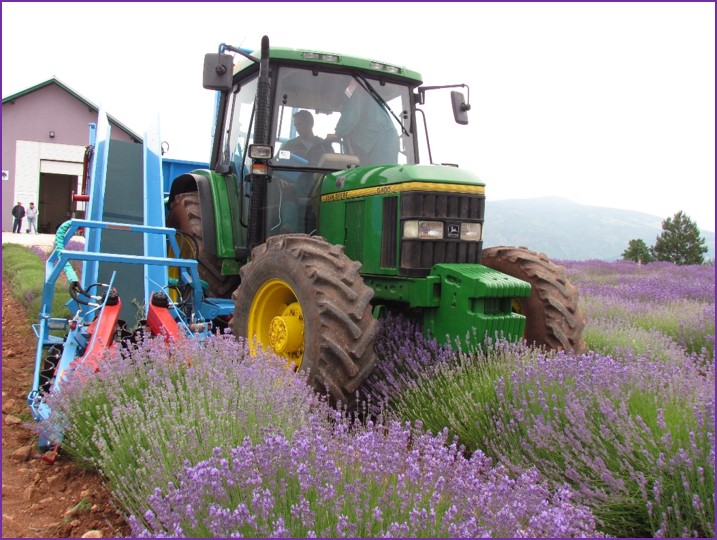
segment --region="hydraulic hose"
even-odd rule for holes
[[[65,234],[72,224],[72,221],[67,221],[58,227],[55,237],[55,249],[58,251],[63,250],[65,246]],[[63,271],[68,281],[71,285],[74,283],[79,283],[79,279],[74,269],[68,261],[63,268]]]

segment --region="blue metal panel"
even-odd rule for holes
[[[103,208],[108,159],[111,128],[104,108],[100,108],[96,133],[96,142],[91,167],[89,194],[86,216],[89,220],[98,221],[103,220]],[[97,281],[98,271],[98,261],[88,261],[83,264],[82,279],[82,285],[85,289]],[[100,252],[101,229],[90,229],[86,234],[86,250],[92,252]],[[91,125],[90,130],[91,139],[94,131]]]
[[[173,180],[183,174],[189,173],[195,170],[202,169],[208,169],[209,163],[172,159],[162,158],[162,165],[163,185],[164,193],[169,193]]]
[[[144,225],[151,227],[165,227],[165,220],[163,198],[163,190],[161,147],[161,140],[159,134],[159,118],[150,131],[145,134],[144,143]],[[147,264],[144,268],[144,276],[145,284],[144,291],[146,308],[150,305],[151,297],[154,292],[161,292],[168,285],[168,266],[158,266]],[[166,240],[162,235],[144,233],[144,254],[146,258],[155,257],[167,257]]]

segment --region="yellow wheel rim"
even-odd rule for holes
[[[525,315],[525,314],[522,309],[518,299],[513,297],[511,307],[512,305],[512,312],[521,315]],[[521,337],[525,338],[527,329],[527,323],[523,331],[523,336]]]
[[[259,288],[252,302],[249,313],[247,328],[247,335],[253,338],[250,345],[252,354],[255,354],[259,345],[285,358],[289,365],[294,364],[298,370],[301,365],[304,348],[304,322],[302,310],[294,291],[285,281],[274,279],[266,282]]]
[[[179,254],[175,254],[171,246],[171,243],[167,242],[167,256],[171,258],[177,257],[178,258],[190,259],[196,257],[188,241],[181,235],[177,235],[177,241],[180,252]],[[170,278],[179,280],[181,275],[179,267],[168,267],[168,277]],[[178,292],[175,288],[170,288],[168,291],[170,298],[175,302],[179,302],[180,298]]]

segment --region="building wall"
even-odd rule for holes
[[[81,177],[85,147],[89,144],[89,123],[97,123],[98,113],[93,108],[56,84],[52,83],[2,104],[2,170],[7,173],[7,180],[3,174],[2,189],[2,231],[12,231],[11,209],[19,199],[26,208],[30,201],[38,203],[40,173],[72,174]],[[133,142],[134,137],[110,121],[112,139]]]

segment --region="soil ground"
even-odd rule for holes
[[[23,308],[8,292],[8,288],[3,280],[2,289],[2,537],[26,538],[117,537],[129,535],[129,528],[123,515],[115,509],[109,492],[101,476],[95,472],[81,469],[60,452],[53,465],[41,459],[36,436],[30,427],[32,421],[26,399],[33,379],[36,338]]]

